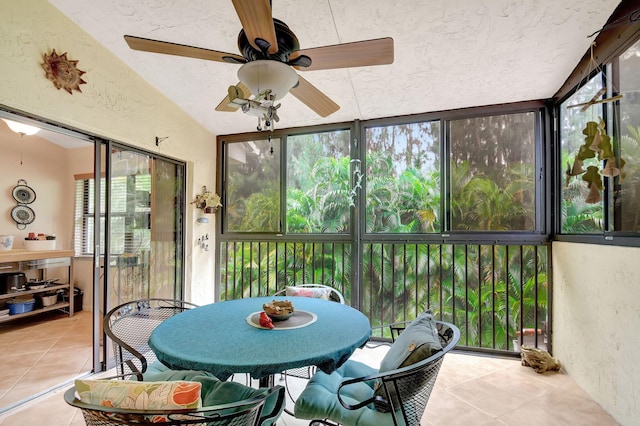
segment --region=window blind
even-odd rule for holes
[[[151,230],[150,215],[151,175],[131,175],[111,177],[111,193],[110,254],[115,255],[121,255],[127,253],[135,254],[150,249],[150,234]],[[75,193],[74,252],[76,256],[93,256],[95,244],[93,240],[95,183],[93,178],[89,178],[85,176],[76,176]],[[100,208],[100,234],[103,238],[105,234],[105,218],[106,182],[104,177],[101,181]],[[99,245],[100,249],[100,254],[104,254],[104,237]]]

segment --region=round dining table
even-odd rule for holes
[[[359,311],[347,305],[315,298],[301,297],[269,296],[269,297],[247,298],[213,303],[185,311],[162,322],[153,332],[149,340],[149,345],[161,362],[173,369],[205,370],[224,380],[236,373],[247,373],[262,382],[287,369],[314,365],[326,373],[331,373],[346,361],[356,349],[361,347],[370,339],[371,329],[368,318]],[[264,304],[274,300],[290,300],[294,307],[294,315],[289,319],[274,322],[275,328],[271,329],[262,327],[258,320]]]

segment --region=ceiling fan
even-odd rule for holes
[[[394,59],[393,39],[389,37],[306,49],[301,50],[296,36],[283,21],[272,18],[271,0],[231,0],[242,25],[238,38],[238,47],[241,55],[163,41],[154,40],[128,35],[123,36],[131,49],[242,65],[238,72],[239,84],[229,87],[228,94],[215,109],[219,111],[234,111],[241,109],[248,114],[259,116],[258,130],[264,122],[267,129],[273,130],[273,122],[278,121],[276,100],[281,98],[289,92],[319,115],[325,117],[337,111],[339,106],[295,71],[309,71],[391,64]]]

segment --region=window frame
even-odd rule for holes
[[[360,223],[360,232],[368,240],[389,241],[415,239],[436,243],[449,242],[466,242],[491,243],[497,240],[504,242],[513,242],[542,243],[548,241],[549,216],[545,214],[550,203],[548,188],[549,184],[544,172],[549,164],[547,152],[543,142],[549,135],[549,116],[548,105],[542,100],[475,107],[405,116],[363,121],[361,133],[365,134],[366,127],[375,127],[406,124],[439,120],[441,135],[440,167],[441,175],[441,214],[443,218],[443,230],[439,233],[404,233],[400,234],[366,233],[364,216]],[[449,122],[455,120],[519,113],[536,112],[535,131],[536,184],[535,193],[536,225],[534,231],[520,230],[498,231],[462,231],[450,229],[451,218],[450,205],[450,157]],[[365,158],[365,147],[361,147],[360,158]]]
[[[554,129],[552,142],[555,146],[550,174],[554,181],[552,231],[551,237],[553,241],[636,247],[640,245],[640,233],[631,231],[617,231],[612,229],[615,215],[615,206],[611,206],[612,198],[613,183],[610,178],[603,181],[602,199],[601,203],[603,210],[603,232],[582,233],[562,233],[562,193],[561,189],[564,179],[564,169],[561,163],[562,159],[560,112],[562,105],[573,95],[595,77],[602,72],[603,87],[607,85],[607,79],[611,80],[617,89],[619,85],[619,57],[635,44],[640,42],[640,23],[621,28],[615,32],[616,36],[622,39],[615,42],[609,41],[613,33],[604,33],[604,46],[599,48],[597,39],[593,52],[594,58],[601,58],[598,63],[596,69],[592,69],[593,63],[584,58],[562,88],[554,95],[552,109]],[[614,139],[619,139],[619,123],[613,123],[609,113],[611,108],[619,108],[619,102],[615,102],[610,108],[606,102],[599,105],[601,116],[607,125],[607,132]],[[608,89],[606,96],[613,96],[619,94]],[[628,27],[635,27],[635,33],[630,36]],[[582,79],[578,80],[577,76],[580,69],[583,73]],[[615,13],[611,19],[615,19]]]
[[[354,152],[355,122],[349,123],[339,123],[290,129],[276,129],[268,135],[264,132],[254,132],[221,136],[217,136],[217,172],[216,189],[221,198],[222,205],[220,214],[216,215],[217,225],[216,233],[219,241],[224,241],[225,237],[241,240],[249,241],[258,236],[276,239],[285,235],[289,239],[296,241],[303,241],[312,236],[320,238],[328,238],[334,241],[351,241],[354,233],[352,225],[350,233],[288,233],[286,221],[287,207],[286,189],[287,181],[287,165],[286,161],[288,145],[287,137],[318,133],[323,133],[339,131],[349,131],[351,140],[349,157],[353,158]],[[229,202],[227,188],[228,165],[225,160],[227,155],[226,151],[229,144],[247,142],[267,139],[268,136],[271,140],[280,139],[280,172],[279,176],[280,192],[280,230],[275,232],[229,231],[226,207]],[[353,214],[351,214],[351,222],[353,222]],[[350,171],[353,172],[353,164]]]
[[[216,231],[219,241],[223,242],[230,237],[236,240],[249,240],[259,237],[278,239],[284,236],[291,241],[307,240],[311,237],[330,238],[335,241],[346,241],[355,239],[356,234],[362,239],[390,240],[419,238],[424,241],[445,242],[467,242],[471,240],[479,242],[511,241],[515,242],[542,243],[549,240],[549,215],[545,214],[550,206],[548,180],[545,173],[548,163],[547,151],[542,142],[550,137],[548,104],[541,100],[469,108],[371,120],[291,129],[281,129],[274,131],[271,137],[282,139],[281,160],[281,220],[284,221],[286,216],[286,162],[287,136],[346,129],[351,129],[353,141],[351,159],[364,159],[366,154],[364,143],[360,143],[367,127],[375,127],[415,123],[415,122],[440,120],[441,146],[440,162],[447,163],[449,159],[448,132],[446,122],[450,120],[527,112],[536,112],[535,125],[535,165],[536,171],[535,193],[536,225],[533,231],[521,230],[499,231],[453,231],[447,230],[437,233],[367,234],[365,227],[364,208],[365,178],[362,183],[363,187],[359,192],[357,204],[360,208],[352,209],[352,215],[362,215],[357,222],[358,230],[353,225],[351,234],[286,234],[284,224],[281,233],[240,232],[231,232],[227,229],[224,209],[228,202],[226,191],[226,174],[225,153],[226,145],[231,143],[265,139],[265,134],[256,132],[252,133],[218,136],[217,143],[218,173],[216,187],[222,198],[223,212],[218,215],[218,226]],[[442,178],[441,183],[441,194],[448,197],[449,188]],[[441,173],[450,173],[448,164],[441,164]],[[446,200],[441,202],[444,215],[449,213]],[[354,169],[352,164],[351,173]]]
[[[559,129],[559,108],[562,102],[580,88],[586,77],[590,78],[594,75],[588,75],[593,66],[591,59],[596,57],[599,68],[603,68],[607,64],[612,62],[640,39],[640,20],[631,20],[631,16],[638,11],[636,3],[631,1],[622,1],[610,17],[608,21],[599,31],[592,45],[594,50],[587,49],[580,61],[562,85],[549,101],[553,131],[548,143],[552,147],[549,162],[550,166],[547,171],[549,179],[552,183],[549,189],[554,208],[550,210],[550,222],[552,226],[550,236],[553,241],[636,247],[640,246],[640,236],[614,234],[608,233],[586,235],[561,233],[561,195],[559,189],[564,179],[563,168],[560,163],[561,159]]]

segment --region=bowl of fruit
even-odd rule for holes
[[[273,301],[263,304],[263,309],[266,314],[274,321],[282,321],[287,319],[292,316],[294,312],[294,308],[291,302],[287,300],[279,301],[273,300]]]

